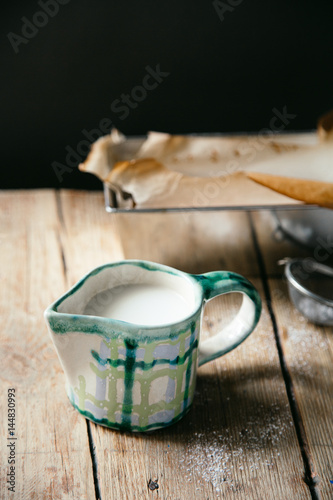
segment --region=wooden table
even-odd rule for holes
[[[293,308],[288,298],[286,286],[276,262],[280,257],[306,255],[305,251],[274,236],[274,222],[269,212],[226,212],[162,214],[107,214],[104,210],[102,192],[40,191],[2,192],[0,196],[1,306],[1,498],[30,499],[157,499],[184,500],[225,498],[265,500],[333,499],[332,421],[333,399],[333,330],[310,324]],[[228,269],[243,274],[255,284],[263,298],[263,313],[256,331],[233,352],[200,368],[194,406],[184,419],[166,430],[143,434],[126,434],[100,427],[86,420],[71,407],[64,390],[64,376],[43,319],[43,309],[90,269],[103,263],[124,258],[142,258],[167,264],[186,271],[199,273],[219,269]],[[236,294],[215,299],[206,306],[203,322],[203,337],[214,334],[231,316],[240,303]],[[10,441],[7,423],[8,389],[15,389],[15,441]],[[10,471],[8,461],[10,442],[15,443],[15,493],[8,491],[5,477]]]

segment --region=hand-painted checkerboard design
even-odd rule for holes
[[[69,396],[72,403],[80,412],[97,423],[111,427],[125,430],[144,431],[168,425],[180,419],[188,410],[192,402],[195,388],[198,346],[198,334],[199,326],[198,321],[192,323],[190,327],[183,333],[172,339],[161,341],[156,340],[139,345],[135,342],[125,341],[121,339],[101,340],[99,353],[95,351],[91,352],[92,358],[90,368],[96,377],[96,386],[95,395],[86,391],[86,380],[83,374],[79,376],[79,387],[69,388]]]

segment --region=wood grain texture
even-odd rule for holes
[[[255,333],[241,346],[227,356],[200,369],[194,406],[188,416],[177,424],[167,429],[146,434],[125,434],[91,424],[97,462],[101,498],[124,499],[162,498],[167,499],[212,499],[217,497],[282,499],[289,498],[311,498],[303,479],[303,465],[290,412],[269,317],[266,310],[260,325]],[[107,223],[108,235],[98,250],[101,259],[108,255],[116,240],[125,258],[138,258],[157,261],[191,272],[202,272],[224,268],[255,276],[259,274],[246,215],[241,213],[225,214],[118,214],[111,218],[100,212],[101,223],[96,216],[94,228],[84,226],[76,227],[77,216],[68,193],[61,194],[65,225],[75,236],[83,231],[92,236],[104,231]],[[204,317],[204,335],[214,334],[232,315],[239,304],[238,296],[215,299],[208,305]],[[65,260],[68,266],[79,269],[84,259],[82,247],[75,249],[64,244]],[[94,212],[94,196],[89,194],[84,202]],[[157,481],[159,488],[151,491],[148,486],[150,480]],[[71,248],[71,254],[67,255],[66,248]],[[255,283],[260,288],[260,282],[256,279]]]
[[[98,460],[102,498],[122,498],[205,499],[226,498],[305,499],[311,497],[303,480],[303,467],[279,365],[269,318],[265,312],[261,325],[242,345],[222,359],[203,366],[199,371],[195,402],[191,411],[181,422],[167,429],[144,435],[131,435],[115,432],[93,425],[92,429]],[[225,312],[225,301],[217,299],[208,305],[205,315],[204,336],[215,333],[227,319]],[[159,487],[158,493],[148,491],[147,482],[158,479]],[[228,299],[229,317],[239,304]]]
[[[72,285],[93,268],[106,263],[123,259],[123,251],[119,233],[117,215],[105,213],[103,197],[100,192],[90,193],[66,190],[59,193],[58,200],[58,209],[60,221],[60,236],[67,273],[68,285]]]
[[[198,273],[224,268],[243,274],[254,282],[262,296],[261,269],[247,214],[242,212],[174,214],[107,214],[104,210],[102,194],[67,191],[57,193],[48,190],[31,192],[5,192],[0,195],[0,246],[1,268],[0,310],[3,328],[1,334],[1,419],[6,422],[7,387],[17,387],[17,498],[96,498],[93,471],[102,499],[210,499],[221,498],[278,500],[311,498],[310,491],[303,479],[305,471],[280,365],[271,318],[266,306],[257,330],[237,349],[220,359],[205,365],[199,369],[195,403],[185,419],[170,428],[145,434],[130,434],[114,431],[89,423],[72,408],[66,397],[62,370],[46,330],[42,314],[46,306],[95,266],[124,258],[139,258],[161,262],[189,272]],[[329,498],[330,457],[332,373],[332,338],[330,329],[310,328],[291,307],[285,293],[285,286],[273,261],[280,250],[272,238],[271,226],[257,220],[260,247],[274,280],[270,284],[282,340],[316,471],[322,480],[320,487],[324,499]],[[212,300],[204,310],[202,338],[213,335],[232,317],[239,305],[239,296],[231,295]],[[6,428],[1,427],[1,463],[6,464]],[[1,497],[7,498],[3,483],[6,466],[1,467]],[[153,491],[147,487],[150,479],[160,486]],[[313,336],[303,338],[303,328]],[[291,251],[283,241],[283,252]],[[87,428],[93,441],[89,447]]]
[[[268,281],[274,314],[276,318],[279,337],[286,365],[291,377],[296,403],[299,409],[304,428],[306,445],[308,449],[312,467],[312,473],[318,488],[321,498],[329,500],[333,497],[333,470],[332,449],[333,423],[332,419],[333,411],[333,328],[314,325],[309,322],[295,309],[290,301],[285,280],[270,278]],[[286,239],[275,246],[275,253],[268,251],[267,240],[272,221],[263,214],[257,213],[254,217],[255,228],[266,269],[271,270],[276,266],[276,256],[300,256],[299,248]],[[314,257],[312,250],[302,250],[303,257]]]
[[[52,190],[31,192],[1,192],[0,197],[0,224],[1,230],[0,251],[1,273],[0,303],[1,311],[1,423],[1,498],[86,499],[94,498],[94,484],[87,435],[86,424],[70,406],[65,395],[63,374],[43,318],[43,310],[66,288],[59,244],[59,230],[55,195]],[[7,390],[11,387],[15,388],[16,400],[16,493],[8,492],[5,478],[8,471],[6,444],[8,436],[7,425]]]

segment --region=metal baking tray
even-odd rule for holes
[[[169,207],[147,208],[143,208],[129,207],[127,202],[132,197],[129,194],[116,192],[111,186],[104,182],[103,185],[104,190],[105,208],[108,213],[138,213],[173,212],[182,212],[201,211],[205,212],[214,211],[256,211],[260,210],[285,211],[293,210],[297,211],[301,210],[312,210],[318,208],[314,205],[297,204],[283,205],[259,205],[250,205],[220,206],[216,206],[202,207],[198,206],[180,207]]]
[[[132,198],[130,194],[120,190],[117,190],[111,185],[104,181],[103,186],[104,190],[105,208],[108,213],[131,213],[180,212],[203,211],[203,212],[220,211],[247,211],[270,210],[275,212],[292,210],[298,212],[299,210],[304,211],[316,209],[316,206],[310,205],[292,203],[288,204],[270,204],[240,205],[196,206],[162,207],[164,206],[149,208],[137,207],[133,206]],[[299,139],[304,143],[304,137],[312,143],[314,139],[314,130],[309,131],[290,131],[284,134],[272,134],[272,138],[281,139],[282,137],[288,141],[292,138]],[[119,161],[128,158],[128,152],[132,152],[133,156],[145,141],[148,136],[132,136],[127,138],[126,151],[126,157],[122,158],[122,151],[119,152]],[[258,137],[257,133],[238,132],[237,134],[233,133],[215,133],[187,134],[191,137],[240,137]]]

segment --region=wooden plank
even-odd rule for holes
[[[64,388],[64,377],[43,318],[43,309],[64,291],[66,286],[59,247],[59,237],[55,193],[50,190],[30,192],[0,192],[0,251],[1,273],[0,301],[2,325],[1,332],[1,432],[1,498],[94,499],[94,485],[86,424],[70,407],[66,399]],[[16,399],[15,450],[15,493],[8,491],[6,481],[8,453],[7,394],[8,388],[14,388]]]
[[[279,364],[270,318],[265,310],[259,327],[244,344],[223,358],[200,368],[195,403],[190,413],[179,423],[167,429],[146,434],[128,434],[110,430],[91,424],[98,470],[99,485],[102,498],[127,499],[161,498],[166,499],[210,499],[229,495],[236,498],[303,499],[310,498],[310,493],[302,479],[304,471]],[[118,250],[121,257],[154,260],[192,272],[203,272],[223,267],[254,276],[258,271],[246,214],[235,213],[231,215],[191,214],[184,219],[178,214],[118,214],[112,217],[104,213],[95,194],[90,193],[81,199],[71,199],[75,194],[61,193],[61,204],[67,236],[63,234],[65,259],[72,277],[80,270],[86,270],[105,258],[116,258]],[[239,304],[237,297],[217,298],[208,305],[204,315],[204,335],[214,334],[223,322],[227,321]],[[89,247],[96,236],[107,231],[102,240],[99,236],[98,259]],[[78,216],[84,207],[96,216],[88,215],[84,225]],[[147,487],[150,480],[157,481],[159,488],[152,491]],[[64,240],[74,235],[75,243]],[[254,283],[261,289],[257,278]]]
[[[120,237],[118,219],[116,215],[107,213],[104,208],[104,202],[102,192],[91,192],[62,190],[58,199],[58,206],[61,222],[61,238],[67,269],[68,284],[72,285],[93,268],[115,260],[120,260],[124,258],[122,243]]]
[[[331,499],[333,495],[332,445],[333,425],[332,419],[333,405],[333,328],[316,326],[307,321],[293,306],[289,299],[287,287],[285,280],[270,278],[268,282],[272,299],[273,310],[276,318],[280,342],[287,368],[292,380],[293,388],[305,433],[305,440],[313,466],[313,475],[317,477],[319,491],[322,499]],[[271,221],[261,213],[254,216],[255,227],[265,266],[269,270],[275,269],[277,256],[297,256],[294,245],[285,241],[280,246],[277,242],[274,254],[267,250],[267,239],[270,232]],[[313,257],[313,253],[309,249],[303,256]]]

